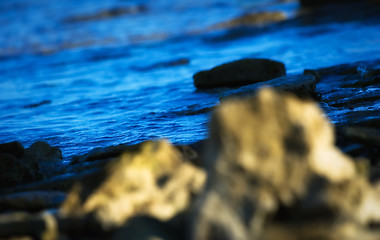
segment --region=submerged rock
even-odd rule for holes
[[[228,87],[234,87],[241,86],[264,81],[283,76],[287,73],[283,63],[267,59],[242,59],[240,60],[231,62],[223,64],[206,71],[201,71],[197,73],[193,76],[194,84],[199,89],[205,88]]]
[[[74,186],[60,210],[60,214],[66,218],[72,218],[81,219],[89,217],[104,230],[113,229],[122,225],[129,219],[136,216],[146,215],[164,221],[168,220],[189,207],[192,200],[192,196],[201,190],[206,177],[202,170],[183,160],[181,153],[171,145],[164,141],[154,142],[150,141],[142,144],[134,151],[125,152],[121,157],[112,161],[101,171],[92,177],[78,183]]]
[[[224,103],[215,111],[210,124],[210,137],[206,146],[205,163],[208,175],[207,187],[198,204],[192,222],[191,239],[310,239],[356,239],[362,235],[367,239],[376,239],[378,233],[368,225],[380,222],[380,191],[370,185],[366,177],[358,173],[355,162],[334,146],[334,134],[332,126],[325,118],[316,104],[310,101],[302,101],[289,94],[279,94],[270,89],[261,89],[255,97],[244,100],[231,100]]]

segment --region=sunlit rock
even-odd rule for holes
[[[205,88],[228,87],[234,87],[246,85],[258,82],[266,81],[271,79],[283,76],[287,73],[283,63],[267,59],[242,59],[240,60],[231,62],[220,65],[206,71],[201,71],[197,73],[193,76],[194,84],[197,88]]]
[[[160,141],[156,142],[150,141],[141,144],[139,148],[133,151],[125,152],[121,157],[110,162],[103,171],[99,172],[91,178],[76,184],[71,191],[60,210],[60,214],[65,217],[72,218],[84,218],[90,216],[105,230],[112,229],[121,225],[130,218],[135,216],[146,215],[164,221],[168,220],[176,215],[190,206],[193,195],[197,193],[202,189],[205,179],[205,173],[201,170],[183,159],[181,153],[174,147],[165,141]]]
[[[380,221],[380,192],[369,184],[365,176],[358,173],[355,163],[334,146],[334,136],[333,129],[316,104],[310,101],[302,101],[291,95],[277,93],[270,89],[264,88],[254,97],[243,100],[231,100],[224,103],[215,111],[210,124],[210,138],[206,147],[206,168],[209,176],[206,190],[200,200],[192,222],[191,234],[193,239],[309,239],[313,238],[330,239],[354,239],[364,232],[369,239],[375,239],[376,234],[370,231],[369,224]]]
[[[244,15],[228,21],[220,23],[212,27],[213,29],[228,28],[238,27],[245,26],[260,26],[285,20],[286,19],[286,15],[282,12],[278,11],[273,11],[275,12],[261,12],[246,14]]]

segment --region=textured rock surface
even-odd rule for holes
[[[240,60],[231,62],[223,64],[206,71],[201,71],[197,73],[193,76],[194,84],[197,88],[205,88],[228,87],[234,87],[246,85],[258,82],[266,81],[271,79],[283,76],[287,73],[283,63],[267,59],[242,59]]]
[[[263,89],[253,98],[242,101],[228,101],[215,111],[211,122],[210,137],[206,150],[206,166],[209,177],[207,188],[198,205],[198,210],[193,220],[192,239],[277,239],[281,235],[285,239],[308,239],[312,238],[333,239],[354,239],[364,232],[369,239],[375,239],[376,234],[369,230],[369,223],[380,222],[380,192],[371,186],[365,177],[359,174],[353,160],[346,156],[334,146],[334,135],[332,126],[325,118],[315,103],[307,101],[303,102],[290,95],[278,94],[269,89]]]
[[[198,192],[202,189],[205,179],[205,173],[191,164],[183,160],[181,153],[168,143],[164,141],[157,142],[146,142],[140,145],[140,148],[134,151],[124,153],[121,158],[116,159],[109,163],[105,170],[97,173],[93,177],[81,182],[74,186],[60,210],[61,215],[66,217],[79,218],[93,216],[95,221],[101,225],[103,229],[111,229],[115,227],[120,226],[127,220],[132,217],[142,215],[150,216],[163,221],[167,220],[189,207],[192,199],[192,195]]]

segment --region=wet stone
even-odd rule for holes
[[[286,71],[285,67],[283,63],[267,59],[242,59],[239,60],[223,64],[206,71],[201,71],[197,73],[193,76],[194,84],[197,88],[202,89],[222,87],[236,87],[269,80],[275,78],[280,77],[286,75]]]

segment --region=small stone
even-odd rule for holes
[[[223,64],[206,71],[201,71],[197,73],[193,76],[194,84],[197,88],[202,89],[221,87],[236,87],[250,84],[265,81],[286,75],[286,71],[285,66],[283,63],[267,59],[242,59],[240,60],[231,62]]]

